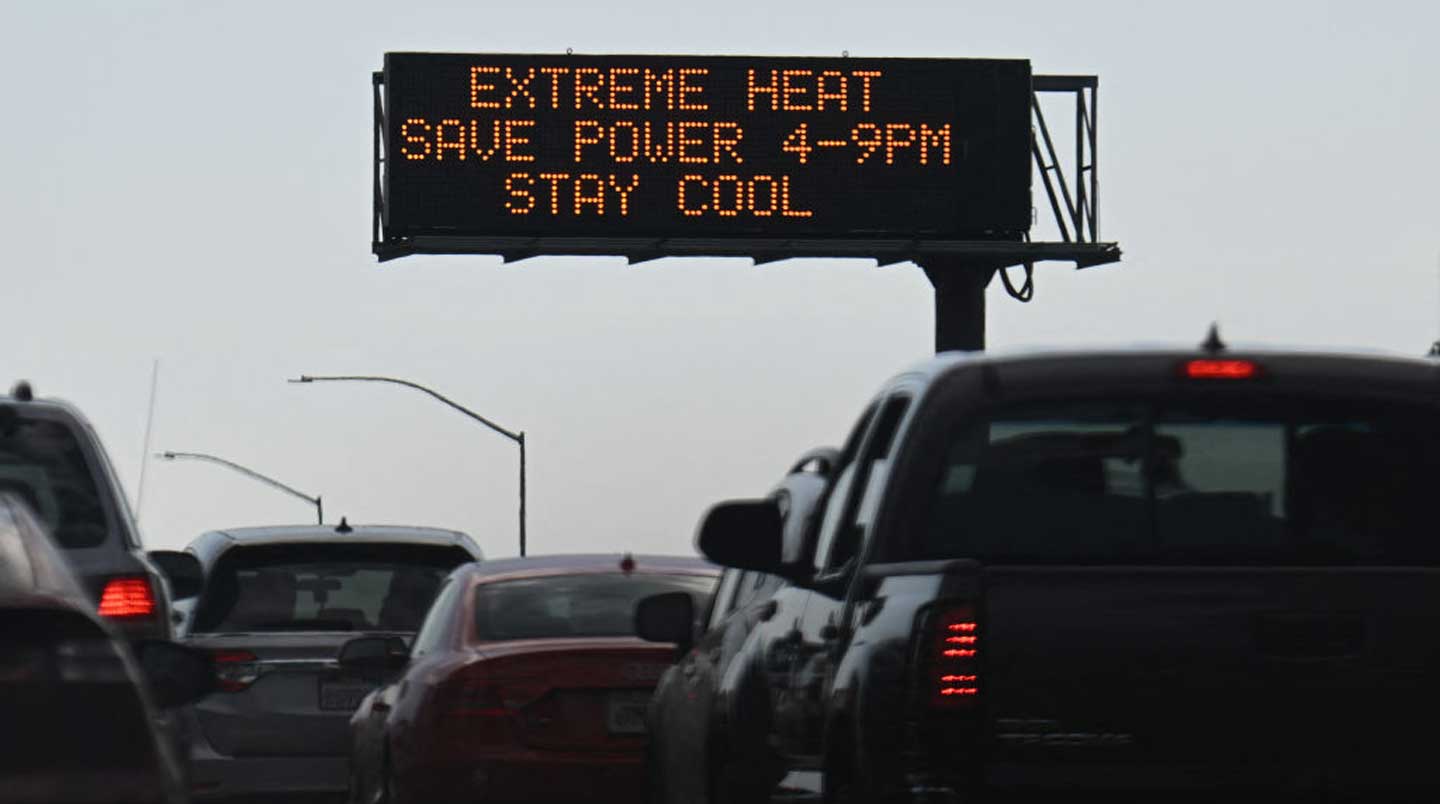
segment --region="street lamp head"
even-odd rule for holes
[[[309,383],[313,382],[313,378],[307,375],[302,375],[298,378],[293,378],[287,379],[287,382],[292,383]]]
[[[175,452],[171,451],[165,451],[163,452],[155,453],[155,457],[160,458],[168,460],[174,460],[177,456]]]

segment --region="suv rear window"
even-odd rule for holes
[[[1038,403],[1004,408],[964,426],[948,448],[944,468],[931,495],[930,513],[920,552],[927,558],[967,557],[998,563],[1399,565],[1440,563],[1435,508],[1427,502],[1440,477],[1440,418],[1433,409],[1294,398],[1255,398],[1236,400],[1151,399]]]
[[[60,421],[16,415],[13,407],[0,408],[0,490],[14,492],[29,505],[47,527],[59,545],[70,549],[94,547],[105,542],[108,530],[105,510],[96,480],[79,440],[71,427]]]
[[[411,632],[417,629],[444,579],[454,567],[473,559],[458,548],[384,544],[284,545],[231,548],[217,563],[207,579],[206,591],[197,611],[194,632],[347,631],[369,630]]]
[[[696,613],[706,611],[717,580],[710,576],[686,575],[595,573],[500,580],[478,585],[475,592],[475,625],[477,638],[484,640],[504,640],[582,637],[634,636],[635,605],[644,597],[665,592],[687,592],[692,596]]]

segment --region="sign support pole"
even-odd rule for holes
[[[985,290],[997,271],[992,264],[960,259],[930,258],[920,265],[933,285],[935,294],[935,348],[937,353],[951,350],[980,351],[985,348],[986,311],[985,302]]]

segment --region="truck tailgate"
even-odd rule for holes
[[[1440,686],[1435,685],[1440,621],[1440,570],[1420,568],[1098,568],[992,567],[984,572],[985,709],[993,727],[991,765],[1077,766],[1087,763],[1145,765],[1176,781],[1326,785],[1428,770],[1431,757],[1430,728],[1440,714]]]

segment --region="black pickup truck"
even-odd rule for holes
[[[1436,496],[1440,483],[1440,364],[1428,360],[1286,352],[1227,352],[1217,345],[1208,350],[943,357],[892,380],[868,406],[842,451],[805,563],[782,557],[779,511],[770,499],[716,505],[701,524],[698,547],[714,562],[787,578],[716,692],[725,705],[709,749],[730,776],[719,799],[757,801],[807,788],[828,801],[1008,801],[1077,793],[1121,800],[1234,797],[1440,800],[1434,728],[1440,721],[1440,548]]]

